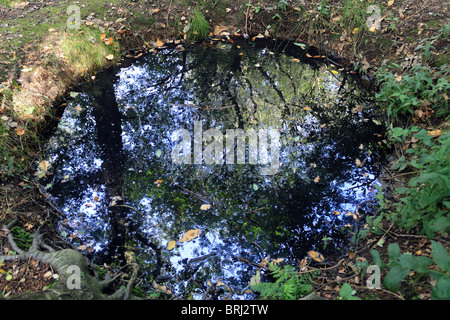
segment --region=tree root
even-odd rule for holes
[[[130,299],[134,298],[131,293],[132,288],[137,276],[138,266],[133,264],[133,272],[127,286],[118,290],[111,294],[105,293],[119,276],[112,278],[110,276],[103,280],[99,280],[96,275],[92,275],[85,257],[78,251],[71,249],[64,249],[55,251],[52,247],[44,243],[42,234],[37,230],[32,237],[32,243],[28,251],[22,250],[15,242],[10,229],[16,222],[16,219],[10,223],[3,226],[3,231],[7,232],[8,241],[12,248],[17,254],[15,255],[0,255],[0,261],[9,261],[26,260],[31,258],[52,266],[58,274],[58,282],[50,288],[41,292],[25,293],[5,298],[6,299],[15,299],[24,300],[28,299],[39,300],[64,300],[68,299],[81,300],[125,299]]]

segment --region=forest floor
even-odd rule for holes
[[[125,58],[132,58],[158,49],[169,43],[182,45],[189,34],[185,31],[196,4],[209,22],[209,41],[227,41],[233,43],[233,38],[244,37],[252,41],[272,39],[281,43],[288,39],[307,47],[314,47],[344,67],[367,76],[370,81],[374,79],[375,73],[382,64],[395,62],[407,69],[417,58],[418,54],[415,50],[422,40],[433,37],[447,22],[449,4],[444,1],[433,0],[413,1],[404,0],[368,1],[377,5],[380,10],[380,28],[371,31],[365,26],[367,1],[338,0],[320,1],[240,1],[140,0],[136,1],[112,0],[106,2],[82,0],[75,2],[67,0],[39,1],[16,1],[0,0],[0,135],[2,140],[0,144],[0,224],[15,218],[23,228],[31,232],[44,225],[52,226],[58,215],[31,181],[42,143],[55,126],[66,98],[72,89],[92,80],[97,72],[121,62]],[[393,293],[385,289],[368,290],[363,279],[352,271],[356,262],[370,259],[370,249],[376,247],[384,257],[388,241],[396,241],[405,252],[431,252],[430,241],[424,236],[409,234],[393,225],[385,225],[383,234],[370,236],[334,268],[327,270],[315,289],[323,297],[334,300],[340,296],[338,283],[350,282],[360,297],[368,299],[430,299],[429,283],[419,283],[407,293]],[[51,267],[31,261],[0,264],[0,295],[13,295],[21,292],[40,291],[54,281]],[[443,42],[436,47],[428,64],[434,68],[448,64],[448,43]],[[64,247],[64,243],[54,232],[46,235],[58,249]],[[386,179],[387,190],[393,190],[397,185],[408,181],[390,178]],[[2,254],[9,251],[5,232],[0,231]],[[76,28],[77,9],[80,14],[80,27]],[[74,10],[68,11],[69,6],[76,4]],[[387,243],[380,246],[380,238]],[[430,130],[435,125],[430,120]]]

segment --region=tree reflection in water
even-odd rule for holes
[[[364,213],[361,204],[372,198],[371,185],[377,178],[379,157],[376,153],[377,127],[370,118],[371,98],[353,78],[330,72],[330,66],[314,63],[299,62],[291,56],[275,53],[266,48],[220,44],[213,47],[193,46],[181,52],[170,49],[144,56],[124,67],[104,73],[87,89],[68,104],[57,131],[50,140],[46,156],[52,166],[52,175],[43,183],[68,216],[61,226],[62,232],[77,245],[87,245],[89,254],[96,262],[121,263],[134,258],[147,282],[169,274],[175,292],[184,297],[202,298],[209,281],[224,281],[229,297],[238,298],[255,271],[254,266],[237,261],[234,257],[242,257],[257,263],[268,256],[294,262],[311,250],[321,251],[325,256],[337,253],[345,247],[349,237],[343,226],[354,223],[354,218],[344,214],[350,212]],[[250,129],[277,128],[280,134],[280,166],[277,175],[260,175],[260,165],[240,164],[207,165],[203,164],[174,164],[171,158],[172,149],[180,141],[171,141],[171,134],[178,129],[186,129],[193,134],[195,121],[201,121],[204,129],[216,128],[225,134],[226,129]],[[200,235],[192,241],[177,243],[174,249],[167,250],[169,240],[178,240],[189,229],[200,229]],[[212,253],[217,254],[199,262],[187,263],[191,259]],[[208,210],[201,210],[201,204],[212,204]]]

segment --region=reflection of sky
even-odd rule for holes
[[[180,281],[184,273],[202,281],[220,279],[235,289],[233,297],[237,298],[255,271],[249,266],[235,261],[232,257],[244,257],[257,263],[268,254],[273,258],[303,258],[298,255],[321,245],[321,238],[336,233],[332,227],[351,222],[352,217],[331,215],[334,210],[355,212],[358,204],[366,199],[368,187],[364,183],[374,179],[375,164],[368,161],[368,167],[355,168],[355,158],[368,156],[357,147],[366,143],[356,130],[371,130],[357,126],[361,116],[349,114],[338,106],[347,104],[339,97],[340,81],[325,68],[315,70],[284,57],[250,50],[241,58],[241,71],[233,71],[231,94],[235,95],[243,116],[253,118],[259,127],[276,126],[281,129],[280,171],[276,176],[259,176],[257,167],[249,165],[211,166],[205,165],[187,166],[171,164],[170,153],[175,143],[169,139],[172,131],[182,128],[192,131],[194,121],[203,120],[205,129],[217,126],[225,135],[225,129],[237,127],[237,111],[233,108],[206,111],[180,105],[227,106],[232,103],[224,93],[226,87],[222,82],[228,73],[230,53],[217,59],[219,65],[200,76],[208,57],[201,51],[186,55],[187,70],[184,75],[179,54],[162,56],[150,55],[119,71],[115,90],[122,118],[122,139],[126,160],[123,176],[125,205],[135,208],[127,215],[130,220],[139,222],[141,233],[162,249],[163,264],[160,274],[171,274],[179,279],[177,291],[192,285],[186,280]],[[108,207],[112,200],[108,196],[102,174],[103,157],[96,142],[96,125],[88,97],[82,94],[69,104],[56,133],[49,142],[47,159],[52,165],[49,190],[68,216],[67,226],[71,227],[74,243],[91,245],[95,252],[105,249],[110,241]],[[201,229],[201,235],[193,241],[178,243],[172,251],[164,250],[170,240],[179,240],[185,231],[196,228]],[[208,211],[200,210],[201,200],[174,187],[174,182],[198,194],[206,194],[213,204]],[[156,263],[153,250],[149,247],[135,253],[148,265],[150,272]],[[200,263],[200,269],[191,270],[186,261],[212,252],[218,254]],[[273,85],[284,88],[286,104],[292,113],[283,115],[283,107]],[[212,101],[201,101],[199,92],[205,92],[205,85],[200,82],[211,75],[207,92]],[[347,123],[353,132],[339,136],[340,123]],[[272,82],[262,77],[255,65],[255,60],[271,78]],[[355,147],[341,147],[350,139],[355,139]],[[304,111],[306,105],[319,111]],[[312,181],[320,174],[320,183]],[[357,89],[348,86],[349,93]],[[336,246],[343,244],[336,238]],[[336,171],[326,172],[327,167]],[[196,297],[202,296],[195,289]],[[162,155],[155,156],[158,149]]]

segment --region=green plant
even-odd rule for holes
[[[209,22],[206,19],[202,12],[196,7],[193,12],[187,25],[184,27],[183,32],[185,35],[187,41],[191,41],[193,42],[206,39],[208,36],[210,28]]]
[[[395,193],[401,196],[400,201],[394,204],[396,210],[391,217],[400,227],[404,227],[408,230],[415,227],[419,227],[421,232],[425,233],[429,238],[433,237],[435,232],[448,232],[450,229],[450,218],[449,216],[450,204],[448,197],[450,193],[450,182],[449,178],[450,174],[450,132],[446,132],[436,139],[429,135],[427,130],[423,129],[412,135],[417,141],[417,145],[410,148],[405,151],[405,155],[390,169],[403,169],[409,166],[419,171],[418,175],[410,179],[406,187],[396,188]],[[418,127],[412,127],[411,132],[417,131]],[[406,159],[409,154],[411,158]]]
[[[351,31],[357,28],[362,30],[366,27],[366,23],[368,14],[366,13],[367,7],[367,3],[357,0],[345,0],[343,6],[341,13],[341,18],[339,21],[343,26],[345,30]]]
[[[294,270],[294,266],[286,265],[282,267],[271,262],[268,264],[270,275],[275,279],[275,282],[261,282],[254,279],[258,279],[259,272],[253,279],[253,282],[251,282],[250,286],[253,291],[259,293],[261,299],[274,300],[295,300],[312,292],[312,278],[311,274],[301,274]]]
[[[377,250],[370,250],[375,264],[379,266],[381,270],[388,268],[390,269],[384,278],[383,283],[384,287],[392,291],[398,291],[401,287],[401,282],[413,271],[419,274],[431,276],[436,282],[432,290],[432,299],[450,299],[450,256],[444,246],[437,242],[432,240],[432,249],[431,258],[423,256],[415,256],[408,253],[400,254],[400,246],[396,243],[389,244],[388,249],[389,262],[386,264],[382,261]]]
[[[397,75],[397,71],[401,71],[401,67],[394,63],[389,66],[382,66],[377,76],[381,85],[380,92],[376,93],[376,98],[379,104],[386,110],[388,119],[392,122],[405,119],[407,116],[411,117],[415,111],[427,106],[431,106],[436,111],[436,115],[447,117],[450,115],[449,108],[449,104],[445,97],[444,93],[450,89],[450,85],[443,71],[433,71],[430,67],[419,65],[413,67],[401,76]]]
[[[23,250],[28,250],[30,247],[32,243],[32,237],[30,233],[17,226],[14,227],[10,229],[13,235],[15,241],[19,248]]]
[[[357,291],[354,291],[348,283],[344,283],[341,288],[339,292],[339,294],[341,298],[341,300],[361,300],[359,297],[355,296],[356,292]]]

